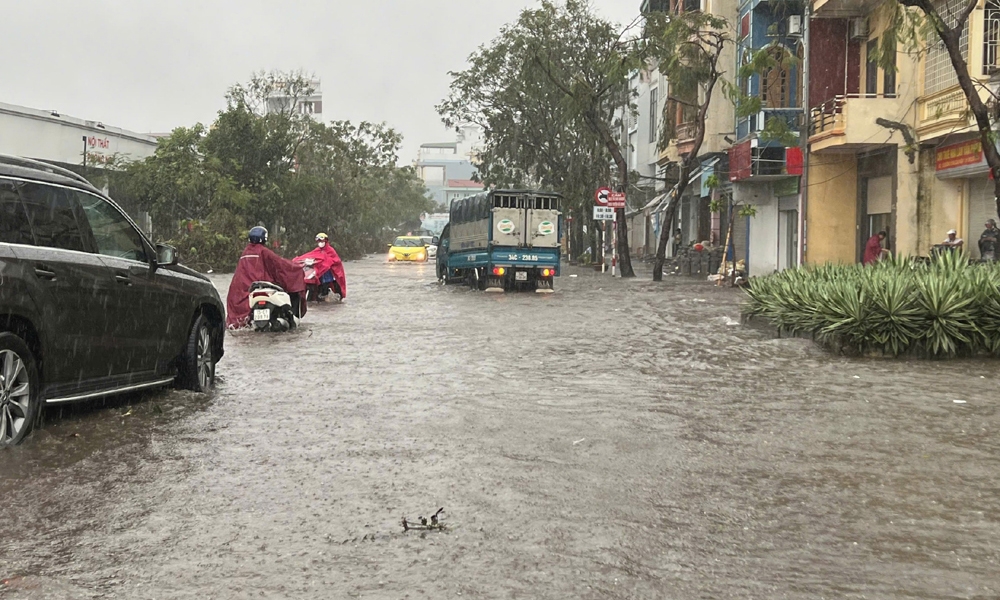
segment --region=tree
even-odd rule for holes
[[[156,232],[179,247],[185,261],[201,268],[218,270],[233,267],[250,225],[265,224],[284,249],[297,253],[312,246],[315,233],[325,231],[345,259],[381,249],[383,241],[395,234],[394,228],[431,208],[422,183],[410,168],[396,167],[401,136],[385,124],[339,122],[318,123],[287,103],[287,98],[310,94],[299,76],[276,74],[254,76],[250,83],[231,87],[227,105],[210,128],[199,124],[189,128],[179,128],[161,140],[153,156],[127,165],[109,177],[114,195],[127,209],[149,212]],[[268,103],[276,93],[280,102]]]
[[[591,12],[586,2],[567,0],[564,5],[544,0],[539,8],[523,10],[517,21],[502,28],[498,37],[471,55],[466,70],[451,73],[450,96],[437,107],[448,127],[471,122],[483,126],[485,147],[480,157],[479,175],[487,185],[521,185],[538,183],[562,193],[576,211],[590,207],[593,192],[610,178],[609,157],[616,165],[622,191],[628,187],[629,171],[613,127],[616,107],[631,104],[625,84],[629,70],[638,64],[630,44],[622,40],[623,33]],[[623,209],[617,215],[622,276],[634,276],[629,253],[628,230]]]
[[[993,129],[994,114],[981,95],[983,87],[971,77],[966,59],[962,51],[961,42],[962,33],[969,25],[969,19],[978,4],[978,0],[962,0],[956,3],[925,0],[890,0],[897,8],[908,7],[917,9],[925,21],[924,34],[930,33],[938,38],[947,50],[952,65],[956,73],[959,85],[965,96],[979,132],[982,149],[994,179],[995,209],[1000,219],[1000,154],[996,146],[997,136]],[[894,18],[895,22],[883,44],[896,42],[896,38],[911,39],[916,29],[907,26],[906,10],[897,10]],[[994,95],[994,106],[998,98]]]
[[[724,66],[719,63],[725,48],[731,41],[728,22],[722,18],[698,11],[690,12],[672,11],[668,13],[653,13],[648,16],[643,41],[645,58],[656,64],[672,86],[664,116],[665,120],[672,118],[671,109],[678,106],[688,113],[694,125],[693,143],[689,152],[681,157],[678,180],[664,214],[664,222],[658,242],[653,274],[654,282],[662,280],[667,245],[671,237],[670,226],[691,174],[698,165],[698,155],[705,138],[708,113],[716,88],[724,74]],[[661,149],[670,144],[670,128],[665,127],[660,142]]]

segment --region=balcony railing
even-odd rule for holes
[[[812,108],[810,112],[810,142],[821,146],[814,146],[813,150],[839,146],[860,148],[864,146],[878,145],[874,138],[872,127],[876,127],[877,118],[892,117],[901,113],[906,100],[898,94],[849,94],[836,96],[825,102]]]
[[[697,125],[693,122],[689,122],[678,125],[676,131],[676,142],[677,152],[682,155],[689,154],[693,149],[694,145]]]
[[[846,118],[844,112],[844,107],[848,97],[839,95],[811,109],[810,130],[809,132],[810,136],[835,130],[843,130],[846,125]]]
[[[695,137],[697,124],[694,122],[687,122],[689,123],[678,124],[676,131],[676,138],[680,144],[680,142],[691,140]]]

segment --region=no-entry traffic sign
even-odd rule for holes
[[[616,209],[626,207],[626,197],[625,193],[619,192],[613,192],[609,187],[603,187],[598,189],[595,195],[595,206],[608,207]]]

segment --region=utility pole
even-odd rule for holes
[[[798,208],[798,240],[797,257],[799,266],[804,264],[806,245],[806,213],[808,209],[808,179],[810,158],[809,149],[809,139],[811,124],[810,95],[809,91],[810,77],[810,41],[811,1],[804,2],[803,28],[802,99],[803,122],[800,141],[803,157],[803,170],[800,179],[800,188]]]
[[[82,136],[83,144],[83,162],[84,176],[86,176],[85,172],[86,168],[87,148],[87,136]]]

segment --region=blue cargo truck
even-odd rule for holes
[[[516,289],[528,289],[540,292],[552,292],[554,278],[559,275],[561,227],[559,193],[526,190],[493,190],[451,202],[449,223],[440,236],[437,258],[437,276],[443,283],[465,283],[471,287],[489,291],[504,291]]]

